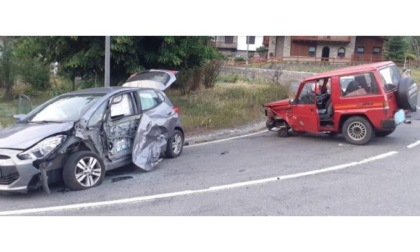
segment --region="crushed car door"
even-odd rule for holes
[[[106,115],[106,119],[103,126],[103,129],[105,133],[104,139],[106,152],[106,156],[112,161],[124,158],[129,158],[132,152],[133,142],[139,123],[141,115],[135,107],[133,94],[131,92],[116,96],[111,98]]]
[[[133,163],[142,170],[147,171],[154,169],[160,160],[161,149],[166,143],[165,137],[163,135],[160,128],[147,114],[143,114],[135,137],[133,145],[132,158]]]

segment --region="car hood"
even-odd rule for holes
[[[170,87],[176,80],[175,74],[177,73],[176,71],[162,70],[146,70],[131,76],[122,86],[125,87],[135,87],[152,88],[164,91],[166,89]]]
[[[12,126],[6,128],[0,131],[0,148],[16,149],[20,149],[24,150],[34,145],[40,141],[52,135],[63,132],[67,131],[73,128],[74,124],[73,122],[64,122],[60,123],[40,123],[42,124],[34,123],[16,124]]]
[[[262,106],[267,107],[290,107],[289,99],[283,99],[285,100],[281,100],[273,102],[266,103]]]

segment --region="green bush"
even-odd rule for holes
[[[45,66],[39,59],[35,58],[36,59],[22,59],[19,69],[19,74],[24,82],[31,85],[32,89],[41,90],[45,90],[50,88],[50,78],[49,67]]]
[[[200,88],[201,84],[202,77],[201,74],[201,68],[195,67],[195,68],[183,70],[178,73],[176,83],[174,83],[174,87],[180,89],[182,95],[185,95]]]
[[[257,48],[256,51],[260,56],[260,57],[265,58],[267,57],[268,48],[264,46],[261,46]]]
[[[71,80],[67,78],[56,76],[57,77],[52,77],[51,82],[51,88],[49,91],[49,95],[52,97],[54,97],[61,94],[73,91],[73,84]]]
[[[209,62],[203,66],[202,71],[203,84],[205,88],[213,88],[220,73],[221,69],[223,65],[223,61],[219,60],[214,60]]]
[[[238,56],[234,58],[234,61],[237,62],[244,62],[245,60],[242,56]]]
[[[256,51],[256,52],[260,53],[264,53],[268,52],[268,48],[264,46],[261,46],[257,48]]]

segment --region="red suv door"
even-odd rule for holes
[[[317,133],[319,129],[318,122],[319,118],[316,105],[315,87],[315,83],[309,82],[304,84],[297,96],[295,103],[292,107],[292,117],[289,122],[291,127],[296,131],[304,131],[313,133]]]

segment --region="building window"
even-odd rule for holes
[[[345,48],[341,47],[338,49],[337,56],[339,58],[344,58],[345,56]]]
[[[228,44],[233,44],[233,36],[225,36],[225,43]]]
[[[365,48],[363,47],[357,47],[356,52],[358,54],[364,54],[365,50]]]
[[[247,44],[255,44],[255,36],[247,36]]]
[[[313,57],[315,57],[316,53],[316,47],[314,46],[310,46],[308,49],[308,56]]]
[[[373,54],[381,54],[381,48],[377,47],[374,47],[372,53]]]

